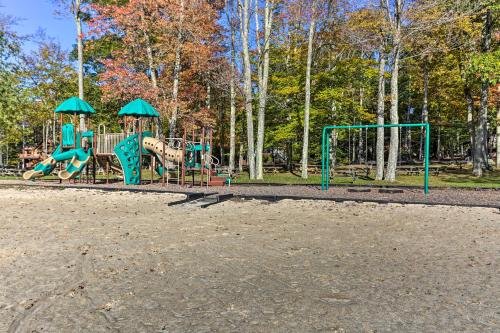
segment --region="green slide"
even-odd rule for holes
[[[34,169],[26,171],[23,175],[23,179],[28,180],[38,178],[49,175],[55,167],[57,162],[55,156],[61,153],[61,148],[59,144],[54,152],[46,159],[36,165]]]
[[[75,150],[70,150],[65,152],[61,152],[61,147],[57,146],[56,150],[52,154],[52,155],[43,161],[37,164],[33,170],[26,171],[23,175],[24,180],[28,180],[38,178],[49,175],[53,170],[58,162],[59,162],[73,158],[74,154],[75,154]]]
[[[26,171],[23,175],[23,179],[28,180],[38,178],[49,175],[55,168],[57,163],[63,161],[72,159],[76,154],[80,155],[83,153],[79,152],[84,150],[80,148],[69,150],[61,153],[61,147],[57,146],[56,150],[52,154],[52,155],[43,161],[37,164],[33,170]]]
[[[80,148],[78,149],[70,150],[73,152],[73,156],[71,160],[66,167],[65,170],[61,170],[58,174],[59,178],[63,180],[72,179],[79,175],[84,168],[87,164],[92,154],[92,149],[90,148],[86,153],[84,149]]]

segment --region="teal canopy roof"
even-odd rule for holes
[[[119,116],[125,116],[146,117],[159,117],[159,114],[154,107],[147,102],[141,99],[137,99],[124,106],[118,113]]]
[[[62,103],[56,108],[55,113],[78,114],[96,114],[95,110],[86,102],[77,97],[71,97]]]

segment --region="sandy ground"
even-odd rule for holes
[[[167,207],[166,202],[179,199],[183,195],[161,194],[138,194],[89,190],[0,189],[0,332],[500,332],[500,211],[496,209],[414,205],[340,204],[325,201],[227,202],[204,209],[181,206]]]

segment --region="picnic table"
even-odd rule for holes
[[[269,166],[264,165],[263,168],[264,173],[271,173],[276,174],[284,171],[285,170],[285,166],[283,165],[267,165]]]
[[[18,177],[22,176],[23,170],[15,168],[0,168],[0,176],[11,176]]]
[[[410,175],[417,175],[417,176],[423,173],[424,171],[424,167],[422,166],[418,166],[414,165],[416,166],[398,166],[396,170],[396,172],[399,174]]]
[[[311,164],[307,166],[308,173],[315,174],[321,174],[321,170],[322,166],[320,165]],[[294,164],[294,169],[300,172],[302,171],[302,165],[300,164]]]
[[[421,175],[425,173],[425,167],[420,165],[415,165],[413,166],[398,166],[396,170],[398,172],[397,173],[411,176],[412,175],[417,175],[415,176]],[[430,166],[429,169],[429,173],[436,176],[440,174],[440,173],[443,169],[443,167],[439,166]]]
[[[368,177],[369,177],[372,170],[372,166],[368,164],[367,165],[357,164],[358,165],[343,166],[337,167],[331,170],[335,173],[339,175],[352,177],[353,179],[354,180],[361,176]]]

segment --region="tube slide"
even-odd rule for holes
[[[149,151],[155,153],[160,165],[156,169],[156,170],[160,176],[163,174],[164,167],[162,163],[163,161],[163,149],[165,149],[165,161],[180,162],[182,161],[182,151],[180,150],[174,149],[165,144],[160,140],[155,138],[149,137],[143,137],[143,147]]]

